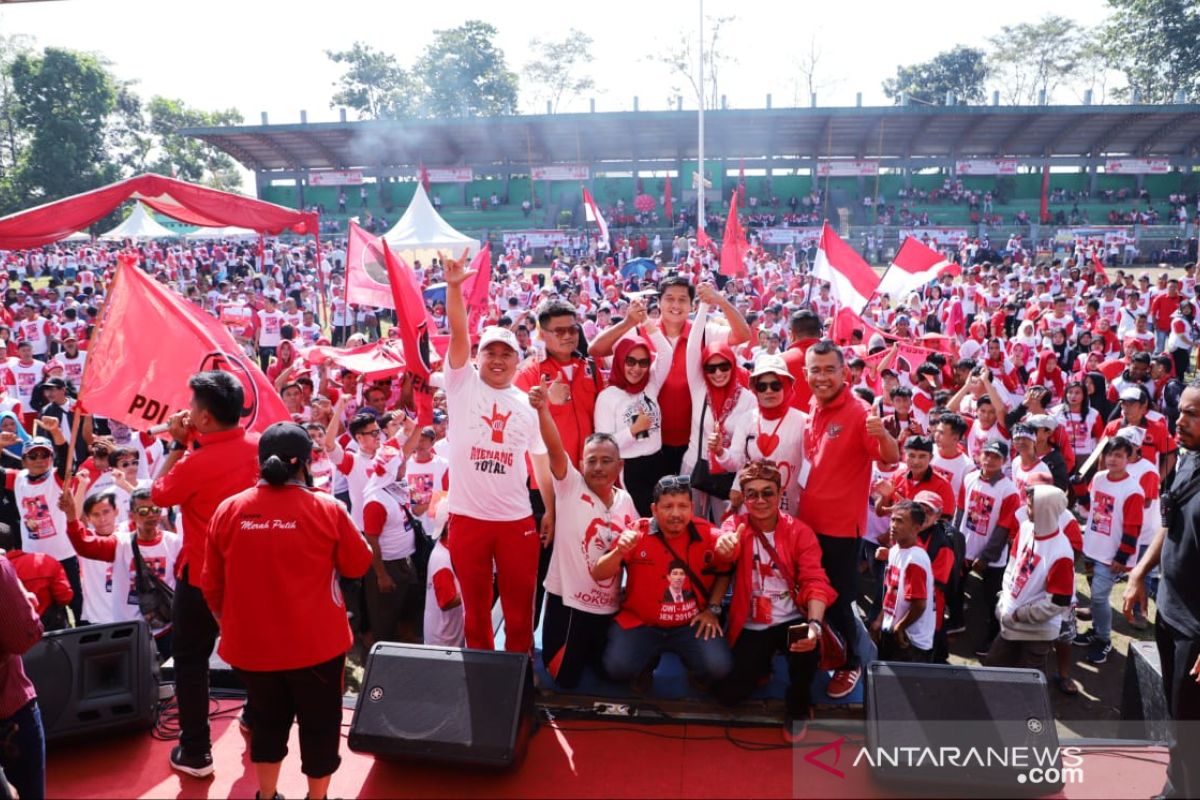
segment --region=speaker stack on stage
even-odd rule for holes
[[[158,698],[159,677],[154,643],[144,620],[87,626],[48,633],[23,656],[25,670],[36,689],[47,742],[118,731],[150,728],[153,724]]]
[[[406,758],[508,768],[521,758],[533,720],[533,695],[529,656],[522,654],[383,642],[370,650],[348,740],[350,750],[386,758]]]
[[[962,797],[1043,795],[1059,791],[1063,786],[1058,736],[1044,676],[1040,670],[881,662],[873,662],[866,669],[867,744],[873,776],[884,782],[917,790],[923,794]],[[1031,767],[1042,770],[1034,781],[1029,774]]]

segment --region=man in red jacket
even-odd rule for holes
[[[774,655],[781,651],[787,655],[789,678],[786,700],[788,722],[783,733],[793,742],[804,736],[810,714],[810,689],[819,661],[818,645],[826,606],[836,597],[821,565],[821,549],[810,526],[780,511],[783,478],[772,461],[758,460],[745,465],[738,477],[747,513],[726,520],[716,547],[718,555],[736,562],[733,598],[729,611],[726,635],[732,647],[733,665],[731,673],[716,686],[717,697],[725,704],[736,705],[749,696],[762,678],[769,676]]]
[[[43,553],[29,553],[19,550],[9,550],[4,554],[12,564],[25,589],[36,597],[36,611],[46,630],[55,630],[68,627],[66,609],[73,598],[74,593],[62,564],[51,556]]]
[[[180,726],[180,744],[172,749],[170,759],[173,769],[198,778],[213,773],[209,724],[208,664],[219,630],[200,588],[208,529],[213,512],[223,500],[255,484],[258,477],[257,435],[245,432],[239,425],[244,402],[244,389],[236,377],[223,371],[199,372],[188,381],[193,394],[189,409],[172,415],[169,432],[174,440],[159,477],[152,486],[152,500],[160,507],[181,506],[184,541],[177,567],[178,573],[173,609],[175,677]]]

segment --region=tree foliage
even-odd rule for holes
[[[421,114],[428,117],[495,116],[516,114],[518,98],[518,76],[508,68],[503,51],[495,45],[496,27],[478,20],[470,20],[455,28],[435,31],[434,41],[417,60],[413,70],[421,86]]]
[[[17,117],[19,124],[31,132],[29,142],[20,155],[15,180],[16,189],[28,199],[51,200],[97,187],[116,177],[116,168],[107,157],[105,130],[108,118],[115,108],[117,94],[113,79],[107,68],[95,56],[58,48],[46,48],[41,55],[21,54],[13,61],[10,71],[18,106]]]
[[[561,40],[547,40],[537,37],[532,38],[529,43],[530,52],[537,55],[523,69],[524,74],[534,88],[532,94],[535,101],[544,100],[550,103],[552,113],[557,113],[561,102],[568,101],[595,87],[595,81],[586,71],[586,65],[593,61],[591,50],[593,46],[593,37],[572,27]]]
[[[686,81],[698,101],[703,100],[705,108],[720,108],[720,76],[724,65],[737,62],[734,57],[721,48],[722,36],[727,25],[737,20],[735,16],[716,17],[705,17],[705,29],[708,34],[704,49],[704,85],[700,86],[700,77],[697,73],[699,41],[686,32],[681,33],[677,42],[672,48],[649,56],[649,60],[667,67],[674,77]],[[679,94],[679,86],[674,86],[671,91],[675,95]]]
[[[992,45],[991,68],[1004,102],[1015,105],[1035,105],[1043,91],[1049,103],[1057,88],[1076,77],[1086,34],[1074,21],[1057,15],[1047,15],[1037,22],[1003,26],[1000,33],[988,39]]]
[[[1113,93],[1127,101],[1136,90],[1144,103],[1172,102],[1177,91],[1184,90],[1195,103],[1200,92],[1200,5],[1194,0],[1107,0],[1114,12],[1104,27],[1104,44],[1113,57],[1112,66],[1125,74],[1128,84]]]
[[[959,103],[979,103],[985,100],[985,84],[988,72],[985,53],[980,49],[959,46],[939,54],[929,61],[907,66],[898,66],[896,76],[883,81],[883,89],[886,96],[899,104],[902,95],[933,105],[944,105],[947,92],[952,92]]]
[[[181,100],[154,96],[148,106],[148,130],[155,146],[156,156],[148,165],[149,171],[175,176],[183,180],[207,184],[220,189],[233,189],[241,183],[233,159],[217,148],[198,139],[179,134],[180,129],[199,127],[214,127],[240,124],[243,120],[241,113],[233,108],[208,112],[189,107]]]
[[[394,55],[379,51],[361,42],[355,42],[349,50],[335,51],[326,50],[326,54],[333,62],[344,65],[344,73],[336,84],[338,91],[333,95],[330,107],[343,106],[354,110],[361,119],[394,119],[406,117],[412,114],[418,102],[418,88],[413,78],[397,61]]]

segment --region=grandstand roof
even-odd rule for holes
[[[705,157],[717,159],[752,159],[765,157],[834,158],[921,158],[1086,156],[1148,156],[1193,159],[1200,155],[1200,105],[1196,104],[1114,106],[917,106],[767,109],[710,111],[706,115]],[[532,164],[696,158],[696,113],[692,111],[637,111],[457,119],[285,124],[184,129],[184,133],[220,147],[251,170],[289,170],[415,166],[421,161],[428,167],[497,163]]]

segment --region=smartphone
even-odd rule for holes
[[[788,644],[790,648],[794,643],[805,640],[809,637],[809,627],[808,623],[803,623],[790,626],[788,630]]]

